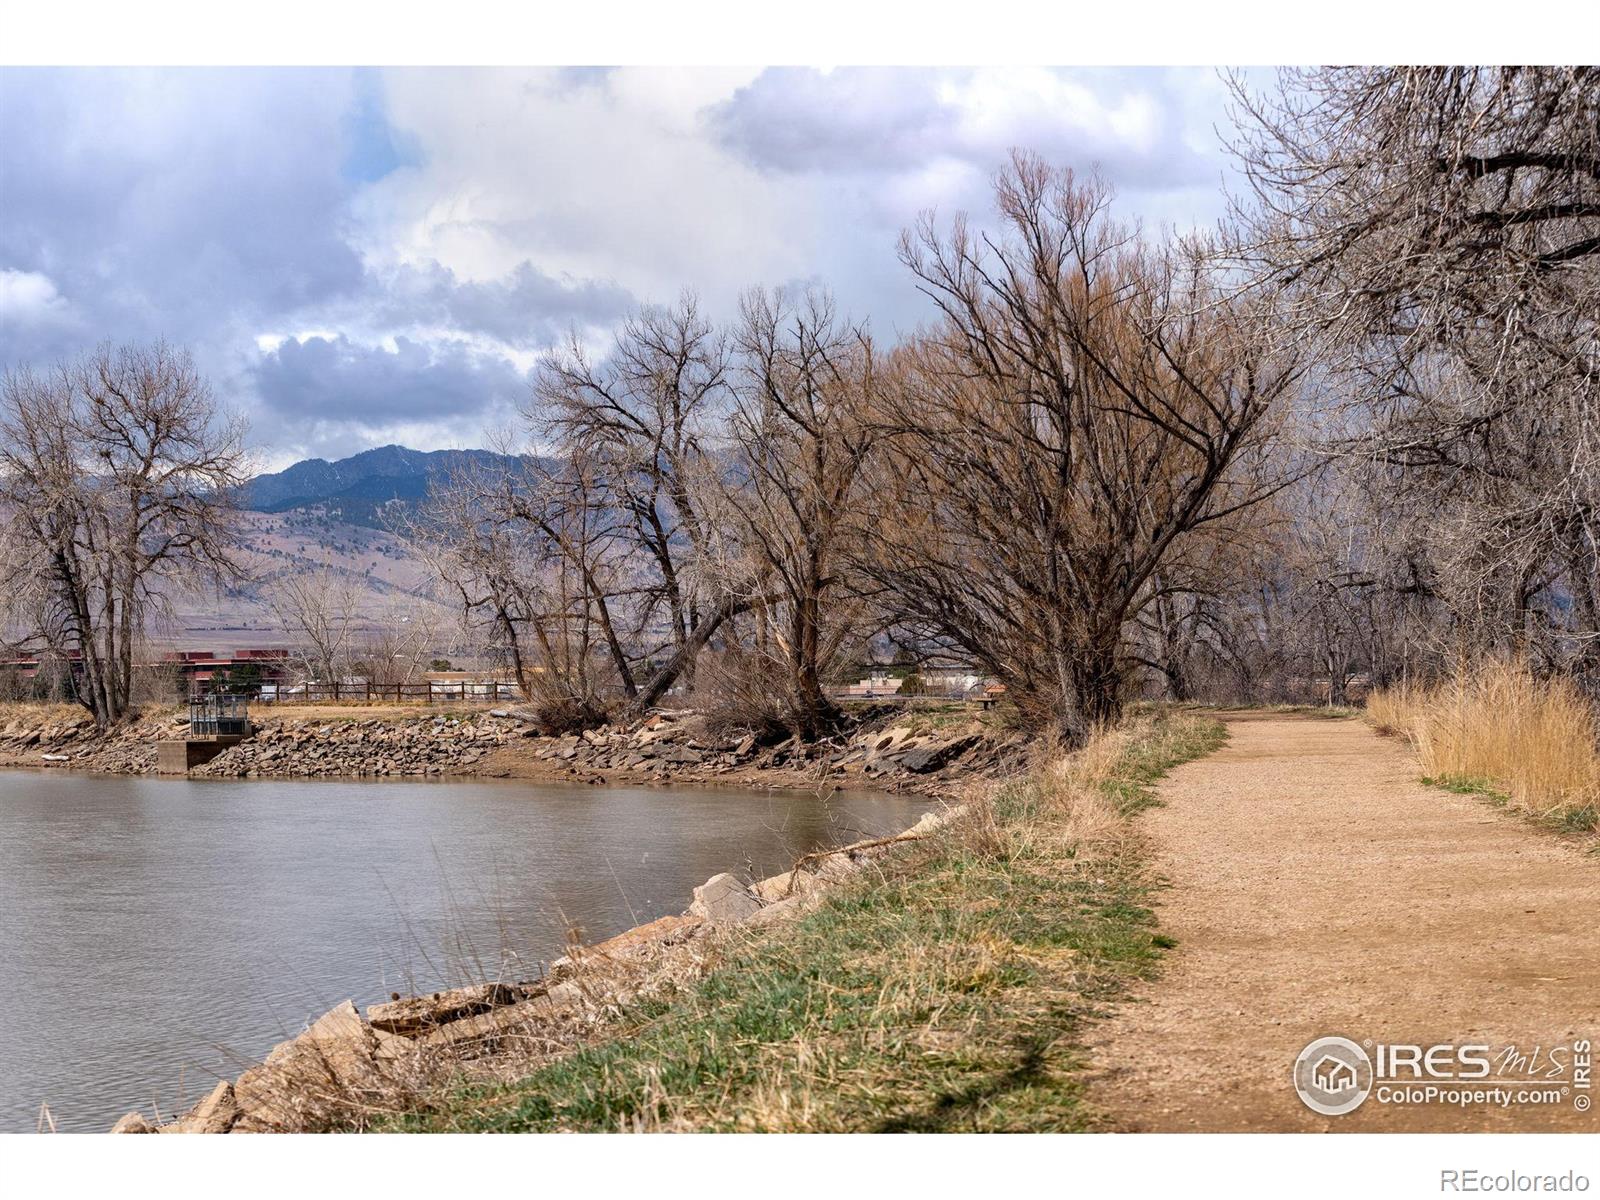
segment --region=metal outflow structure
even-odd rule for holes
[[[212,693],[191,699],[189,706],[190,736],[194,738],[244,737],[250,734],[248,699],[245,695]]]

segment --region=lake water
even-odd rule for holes
[[[129,1109],[177,1113],[346,997],[360,1004],[485,978],[537,978],[540,962],[561,954],[572,924],[591,942],[687,906],[693,888],[720,870],[772,875],[809,850],[904,829],[930,806],[919,798],[841,792],[826,800],[800,793],[550,786],[501,782],[407,782],[164,780],[0,771],[0,1132],[33,1131],[45,1102],[59,1129],[102,1131]]]

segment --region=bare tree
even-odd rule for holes
[[[847,595],[845,543],[853,531],[853,511],[863,499],[866,465],[878,434],[871,412],[876,388],[874,350],[865,329],[839,320],[831,296],[811,291],[793,303],[785,295],[755,292],[745,298],[738,340],[742,367],[731,427],[736,445],[727,510],[733,535],[745,555],[738,574],[766,598],[751,597],[759,634],[757,648],[778,666],[791,728],[798,737],[814,738],[837,723],[838,712],[822,690],[822,675],[852,633],[860,605]]]
[[[430,485],[428,499],[406,528],[409,538],[459,612],[466,642],[504,655],[524,695],[528,695],[534,664],[526,647],[528,623],[535,608],[535,545],[527,532],[486,503],[501,490],[494,471],[470,467],[459,469]]]
[[[613,598],[626,591],[612,541],[604,536],[605,510],[592,502],[582,478],[582,463],[548,465],[526,460],[514,468],[473,468],[457,471],[434,487],[412,531],[414,539],[468,622],[486,632],[490,646],[506,654],[523,693],[539,707],[546,728],[555,731],[601,723],[632,681],[627,656],[612,616]]]
[[[883,503],[866,546],[864,569],[896,597],[906,616],[1000,677],[1029,721],[1075,742],[1121,710],[1126,629],[1152,594],[1151,581],[1186,534],[1255,503],[1279,486],[1266,461],[1270,412],[1298,384],[1300,363],[1270,339],[1272,295],[1228,298],[1198,253],[1151,250],[1106,215],[1107,189],[1019,154],[996,182],[1003,232],[978,235],[961,219],[945,237],[926,219],[902,240],[902,257],[942,315],[938,324],[899,356],[902,381],[884,407],[891,449],[877,477]]]
[[[1386,523],[1430,528],[1427,558],[1452,621],[1483,647],[1513,645],[1550,666],[1587,667],[1600,687],[1600,96],[1600,71],[1593,67],[1323,68],[1282,72],[1276,90],[1259,97],[1237,82],[1240,134],[1234,148],[1252,189],[1239,211],[1251,233],[1243,260],[1274,288],[1288,288],[1294,302],[1284,311],[1299,336],[1318,339],[1329,403],[1324,440],[1329,451],[1385,467]]]
[[[728,339],[701,316],[696,299],[687,293],[671,308],[645,307],[625,321],[604,361],[594,362],[575,336],[563,351],[541,360],[528,417],[536,437],[565,462],[583,465],[573,478],[584,494],[573,499],[591,509],[591,542],[617,542],[636,563],[631,600],[632,640],[646,646],[642,659],[682,658],[682,676],[692,684],[695,653],[685,653],[705,617],[719,608],[702,567],[714,537],[703,511],[705,489],[716,473],[714,430],[728,413]],[[638,692],[625,665],[620,663],[630,698]]]
[[[446,613],[442,606],[428,597],[401,593],[386,598],[370,621],[353,640],[351,658],[373,684],[409,686],[425,671],[444,630]]]
[[[23,536],[22,553],[1,565],[6,588],[43,597],[35,638],[76,662],[82,674],[77,696],[104,728],[128,715],[134,672],[134,651],[149,613],[164,606],[164,586],[236,577],[233,493],[247,478],[242,421],[220,409],[187,353],[159,342],[150,346],[106,347],[40,374],[26,367],[8,371],[0,388],[0,505]]]
[[[330,564],[312,568],[286,571],[268,582],[266,602],[285,632],[294,637],[296,650],[310,679],[327,684],[339,682],[346,673],[356,644],[361,613],[362,588],[350,573]]]

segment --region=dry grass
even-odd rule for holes
[[[1600,721],[1593,706],[1567,679],[1538,680],[1520,663],[1495,662],[1465,672],[1441,686],[1380,689],[1367,698],[1368,718],[1382,731],[1400,734],[1414,743],[1428,776],[1447,785],[1503,795],[1509,806],[1525,814],[1575,830],[1594,828],[1600,805]]]
[[[93,719],[87,710],[79,704],[21,701],[0,702],[0,728],[15,723],[30,727]]]

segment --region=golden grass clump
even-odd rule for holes
[[[1494,662],[1459,674],[1449,682],[1429,688],[1403,687],[1375,691],[1367,700],[1368,716],[1380,730],[1402,734],[1414,743],[1428,775],[1447,782],[1487,784],[1504,793],[1513,807],[1540,817],[1582,812],[1600,804],[1600,723],[1593,704],[1565,678],[1537,679],[1522,663]]]
[[[26,726],[57,724],[69,722],[75,723],[92,719],[87,709],[78,704],[61,702],[5,701],[0,703],[0,727],[13,723]]]

